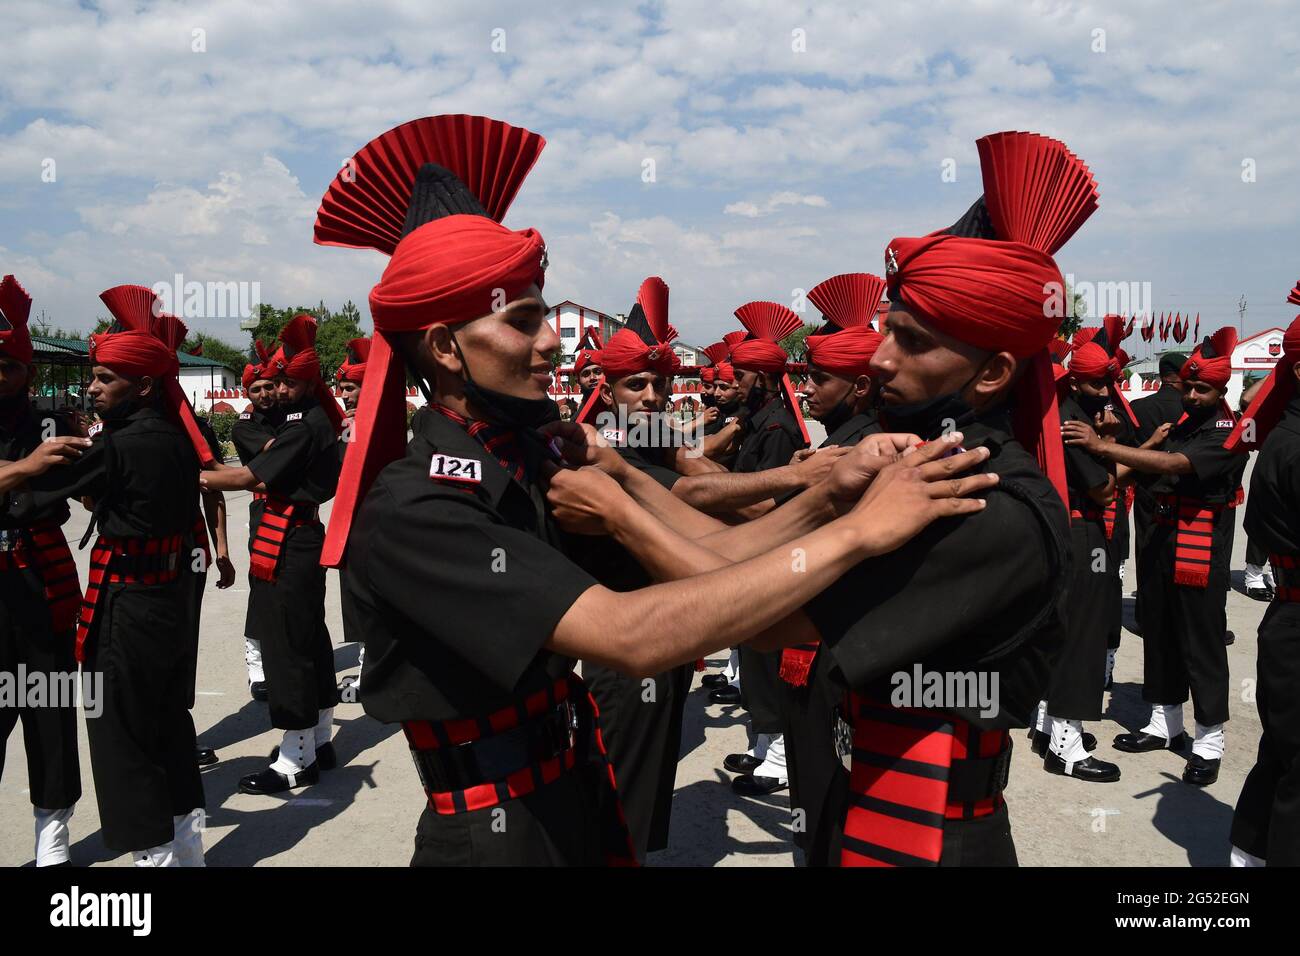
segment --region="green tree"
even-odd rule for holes
[[[323,302],[320,310],[325,314],[320,320],[316,342],[316,350],[320,359],[323,378],[331,382],[339,366],[346,356],[346,345],[349,340],[363,336],[359,325],[360,313],[355,305],[349,300],[338,313],[330,313],[324,309]]]
[[[805,342],[809,334],[815,332],[818,327],[817,325],[805,323],[802,327],[781,340],[779,344],[791,356],[797,355],[802,356],[805,350]]]
[[[1084,325],[1085,299],[1081,293],[1076,293],[1067,283],[1066,290],[1066,300],[1069,304],[1069,308],[1058,329],[1058,336],[1067,340]]]

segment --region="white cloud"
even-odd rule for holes
[[[767,199],[761,202],[743,201],[728,204],[724,209],[724,213],[752,218],[768,215],[783,206],[798,205],[820,208],[827,208],[830,204],[824,197],[814,194],[804,195],[788,191],[772,193]]]

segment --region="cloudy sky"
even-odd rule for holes
[[[439,0],[175,3],[5,1],[5,67],[0,72],[0,272],[16,272],[53,325],[88,329],[98,311],[98,291],[122,282],[258,282],[264,300],[280,305],[361,303],[384,266],[377,253],[315,246],[310,233],[319,198],[341,162],[376,134],[416,116],[456,112],[487,114],[543,133],[549,144],[505,222],[541,229],[551,253],[546,293],[612,312],[626,311],[642,277],[659,273],[671,285],[673,321],[688,342],[707,343],[734,326],[731,310],[748,299],[782,300],[839,271],[879,272],[887,240],[948,225],[981,191],[974,139],[991,131],[1025,128],[1061,138],[1092,167],[1101,189],[1101,208],[1057,258],[1079,282],[1149,283],[1151,309],[1201,312],[1203,326],[1237,321],[1237,300],[1247,296],[1247,332],[1290,321],[1285,295],[1300,276],[1300,30],[1290,4],[991,2],[880,3],[654,2],[635,5]],[[190,325],[242,345],[236,318],[209,318]]]

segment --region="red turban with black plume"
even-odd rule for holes
[[[922,237],[892,239],[886,250],[886,274],[891,300],[906,307],[946,334],[988,352],[1006,351],[1029,364],[1016,386],[1013,400],[1016,436],[1034,455],[1064,501],[1068,501],[1055,386],[1047,347],[1067,312],[1064,280],[1053,256],[1098,207],[1098,190],[1089,168],[1060,142],[1031,132],[1001,132],[977,140],[985,195],[954,227]]]
[[[115,320],[107,331],[89,336],[88,348],[91,364],[105,367],[127,378],[152,377],[157,383],[161,393],[163,407],[186,432],[202,465],[206,467],[214,462],[210,447],[198,427],[193,410],[178,381],[179,363],[177,352],[187,335],[187,328],[178,317],[164,313],[155,313],[157,295],[150,289],[142,286],[122,285],[105,291],[99,296]]]
[[[254,342],[254,350],[259,360],[255,363],[247,363],[242,374],[242,385],[246,396],[251,385],[260,380],[270,381],[274,373],[269,367],[272,356],[265,347],[260,339]]]
[[[33,358],[33,348],[29,333],[28,322],[32,299],[11,273],[0,280],[0,358],[8,358],[30,366]]]
[[[807,428],[802,415],[799,402],[789,378],[785,371],[788,356],[778,342],[801,328],[802,323],[797,314],[787,307],[775,302],[757,301],[744,304],[734,312],[749,335],[732,346],[731,363],[738,369],[781,375],[781,384],[787,405],[795,418],[805,442],[809,440]]]
[[[346,452],[322,558],[323,565],[336,566],[342,561],[353,517],[379,470],[405,453],[406,435],[404,362],[393,346],[397,333],[423,330],[434,323],[457,324],[495,312],[544,279],[545,247],[541,235],[532,229],[514,231],[499,224],[546,143],[541,135],[485,117],[457,114],[422,118],[397,126],[363,146],[338,174],[323,197],[313,233],[316,243],[376,249],[391,259],[369,298],[375,331],[352,433]]]
[[[575,379],[588,365],[600,363],[600,351],[603,346],[598,329],[594,326],[587,326],[583,332],[575,358],[572,373]]]
[[[1081,329],[1074,334],[1069,370],[1077,379],[1105,379],[1110,387],[1111,396],[1134,427],[1139,424],[1126,398],[1119,388],[1119,378],[1129,358],[1119,345],[1133,327],[1121,316],[1112,314],[1104,317],[1102,328]]]
[[[347,343],[345,359],[337,371],[337,377],[340,382],[347,381],[359,384],[363,383],[368,359],[371,347],[371,339],[362,337],[353,339]]]
[[[1184,381],[1197,380],[1210,384],[1219,389],[1225,389],[1231,377],[1231,355],[1236,346],[1238,339],[1237,329],[1232,326],[1225,326],[1200,343],[1180,369],[1180,376]]]
[[[598,353],[603,382],[611,382],[632,375],[649,372],[671,376],[680,369],[680,363],[670,343],[677,337],[677,331],[668,321],[669,286],[659,277],[647,277],[639,288],[636,301],[628,316],[626,327],[615,332]],[[600,412],[609,410],[596,388],[575,419],[582,423],[594,423]]]
[[[1282,342],[1283,354],[1226,441],[1225,448],[1233,451],[1244,452],[1260,447],[1280,419],[1296,392],[1295,366],[1300,362],[1300,315],[1286,329]],[[1288,300],[1300,305],[1300,283]]]
[[[876,315],[886,285],[885,280],[867,273],[851,273],[831,277],[809,291],[808,295],[830,324],[817,335],[809,335],[806,341],[809,362],[824,371],[851,380],[861,375],[870,375],[870,361],[884,337],[869,324]]]
[[[344,415],[329,387],[323,379],[319,358],[314,346],[319,325],[314,317],[306,314],[300,314],[292,319],[282,330],[279,337],[279,346],[270,363],[270,369],[274,374],[311,384],[313,393],[337,432],[342,432]]]

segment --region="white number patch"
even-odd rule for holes
[[[292,421],[301,420],[303,417],[303,412],[296,412],[288,414],[285,418],[285,421]]]
[[[625,437],[624,432],[619,429],[604,429],[601,433],[601,438],[607,442],[616,445],[620,445],[624,443]]]
[[[239,414],[239,420],[251,420],[252,416],[251,412],[246,411]]]
[[[1226,420],[1217,420],[1214,427],[1219,428],[1234,428],[1236,423],[1235,420],[1228,419]]]
[[[478,460],[461,458],[440,454],[434,454],[431,458],[429,477],[434,479],[469,484],[479,484],[481,480],[481,464]]]
[[[91,438],[97,435],[103,430],[104,424],[102,420],[92,424],[88,430],[88,434]]]

